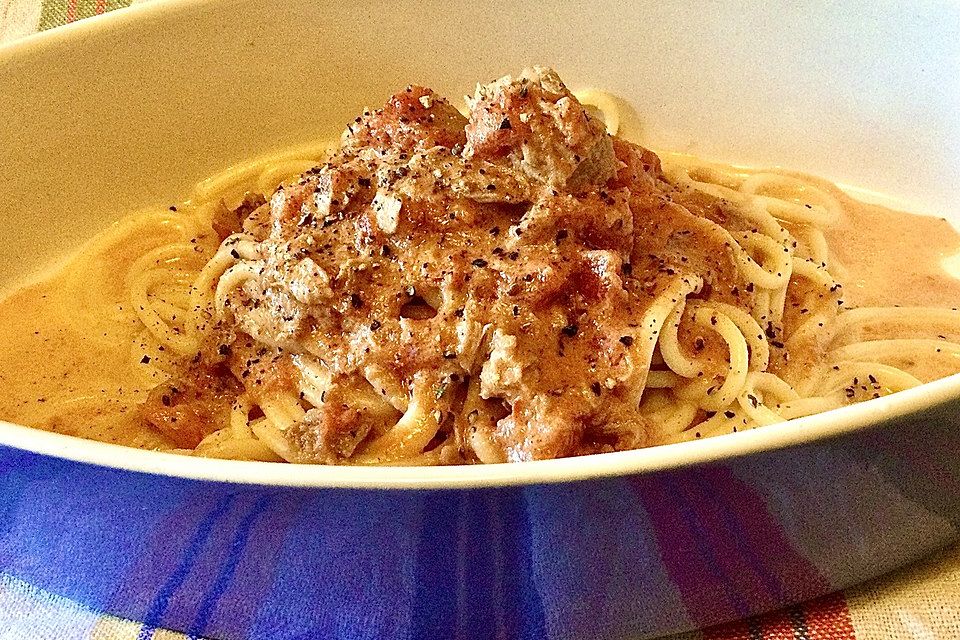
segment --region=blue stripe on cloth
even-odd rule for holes
[[[182,558],[180,563],[161,588],[146,615],[137,640],[150,640],[156,630],[156,626],[160,621],[169,604],[170,599],[186,579],[198,553],[201,551],[216,523],[227,513],[234,501],[236,495],[231,495],[222,501],[201,521]]]
[[[493,637],[493,626],[490,620],[491,607],[487,606],[493,601],[496,585],[496,577],[491,569],[495,560],[486,555],[491,545],[489,537],[497,535],[493,530],[477,527],[471,523],[490,522],[496,505],[482,498],[482,492],[473,491],[462,494],[457,513],[460,520],[455,535],[454,549],[463,556],[457,558],[456,577],[456,602],[457,608],[455,638],[480,637],[485,629],[489,637]]]
[[[488,541],[494,553],[493,562],[498,574],[495,586],[494,609],[494,623],[498,638],[543,638],[546,632],[546,617],[541,596],[534,583],[536,574],[532,559],[530,520],[521,488],[500,489],[497,493],[488,492],[486,497],[494,517]],[[516,606],[515,598],[520,600],[520,607]]]
[[[535,577],[530,536],[530,524],[522,489],[503,489],[494,493],[470,492],[466,498],[454,492],[438,492],[425,497],[414,559],[414,605],[408,638],[544,638],[546,625],[541,596],[532,584]],[[473,521],[490,521],[491,526],[479,531],[461,531],[455,516],[462,518],[470,508],[482,510],[491,517]],[[459,583],[467,577],[458,568],[458,557],[454,550],[468,548],[474,552],[470,562],[475,569],[465,585]],[[459,597],[463,589],[469,587],[472,591],[469,601]],[[469,613],[457,610],[462,603],[471,609]],[[473,542],[459,541],[460,536],[477,539]],[[472,618],[465,627],[464,613]]]
[[[235,535],[229,546],[228,557],[215,582],[202,601],[191,628],[198,633],[203,632],[217,603],[229,586],[234,576],[241,559],[254,524],[259,516],[263,514],[272,499],[272,495],[265,495],[260,497],[238,525]]]
[[[450,514],[458,513],[457,496],[447,492],[438,492],[425,498],[413,562],[415,574],[414,585],[416,591],[412,600],[414,604],[409,635],[414,638],[453,638],[456,621],[455,613],[457,601],[455,589],[434,588],[438,585],[443,585],[450,576],[456,576],[456,557],[447,551],[455,541],[456,529],[452,531],[448,528],[452,521]]]

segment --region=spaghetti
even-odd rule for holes
[[[585,111],[550,70],[538,69],[479,88],[466,119],[429,90],[409,88],[381,110],[358,117],[335,150],[320,146],[235,167],[200,184],[190,201],[172,210],[135,215],[96,240],[59,277],[64,289],[73,273],[105,268],[116,247],[138,236],[125,267],[121,303],[91,302],[91,314],[106,314],[131,337],[128,368],[140,374],[126,392],[76,393],[31,409],[30,423],[56,429],[77,420],[141,430],[126,444],[220,458],[338,464],[442,464],[517,461],[635,448],[743,431],[893,393],[960,370],[960,311],[944,307],[848,306],[844,284],[851,278],[827,238],[850,221],[851,202],[831,185],[778,170],[749,171],[676,155],[659,156],[617,138],[616,103],[602,94],[580,95],[598,111]]]

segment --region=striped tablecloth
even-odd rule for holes
[[[869,584],[769,615],[677,637],[671,640],[898,640],[904,639],[926,640],[960,638],[960,548],[953,548],[908,569]],[[0,640],[182,640],[188,637],[178,633],[146,627],[138,622],[123,620],[91,610],[56,595],[38,589],[13,576],[0,573]],[[129,5],[142,0],[0,0],[0,43]]]

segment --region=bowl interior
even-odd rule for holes
[[[474,84],[535,64],[553,65],[573,88],[601,87],[625,99],[637,109],[640,142],[743,164],[783,165],[874,191],[914,211],[941,214],[960,222],[960,55],[960,4],[922,12],[908,6],[851,7],[756,5],[746,12],[736,5],[712,5],[708,12],[677,1],[643,5],[598,0],[586,10],[565,3],[424,1],[290,4],[265,0],[196,3],[178,0],[141,6],[43,34],[0,49],[0,103],[5,107],[0,142],[4,155],[0,201],[5,203],[0,231],[0,283],[20,283],[118,217],[139,207],[182,200],[197,181],[234,163],[283,148],[332,137],[364,106],[378,106],[407,83],[425,84],[453,98],[472,92]]]

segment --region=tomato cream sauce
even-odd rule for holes
[[[98,237],[56,271],[8,294],[0,304],[0,418],[11,422],[86,438],[142,448],[171,448],[169,440],[136,418],[136,409],[151,388],[167,377],[159,367],[165,355],[159,352],[150,363],[141,356],[145,331],[130,305],[124,279],[131,266],[145,252],[169,242],[183,239],[175,228],[176,213],[159,216],[155,213],[133,215]],[[829,189],[842,204],[844,220],[824,230],[835,271],[842,281],[845,308],[873,306],[924,306],[955,308],[960,304],[960,279],[943,267],[951,258],[960,255],[960,235],[945,218],[915,215],[859,201],[826,182],[804,177],[820,187]],[[934,363],[925,380],[952,373]],[[903,336],[917,335],[908,327],[903,327]]]

